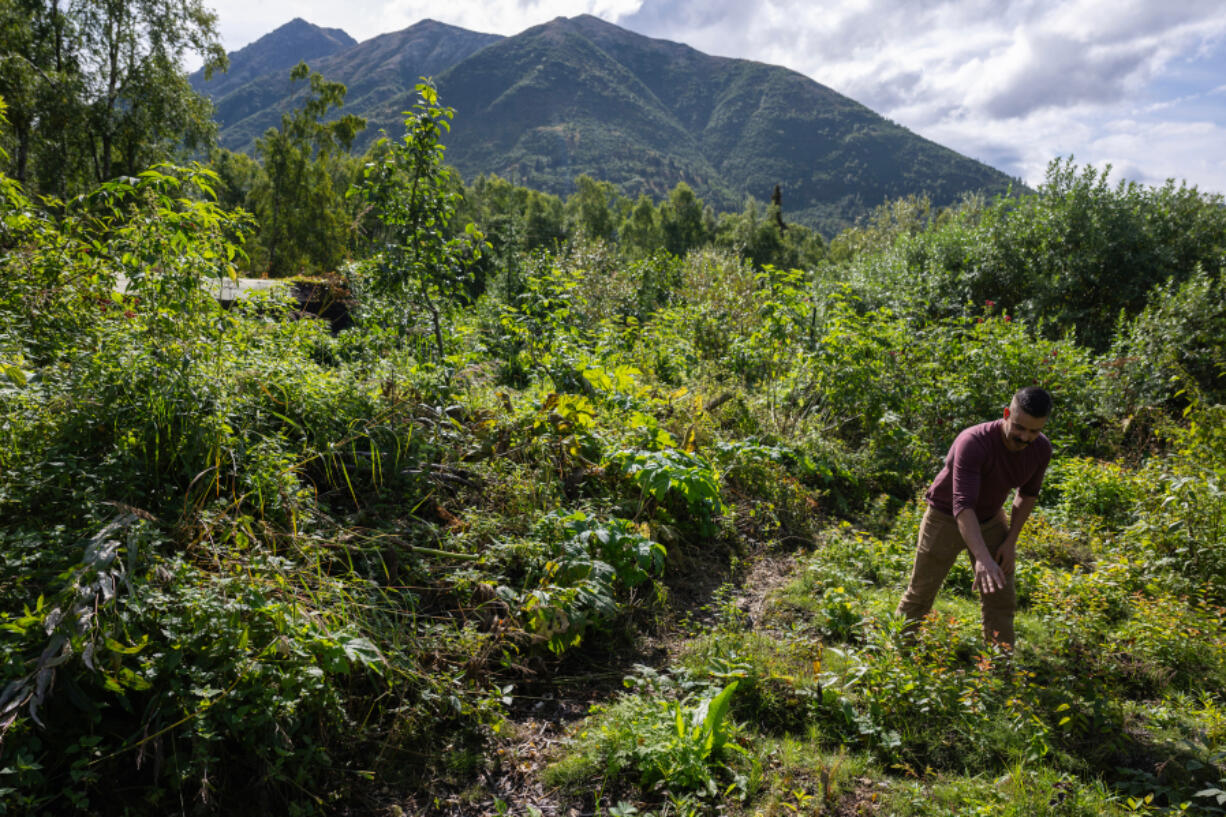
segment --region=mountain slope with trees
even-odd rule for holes
[[[968,192],[1003,193],[1012,181],[1002,173],[923,138],[794,71],[757,62],[710,56],[682,44],[645,37],[587,15],[556,19],[507,38],[476,33],[426,20],[401,32],[376,37],[312,64],[323,76],[350,86],[346,111],[363,116],[371,124],[356,145],[364,148],[382,131],[396,133],[419,75],[434,76],[441,94],[457,112],[458,130],[448,138],[448,161],[467,178],[490,173],[560,196],[572,192],[580,174],[614,182],[625,195],[661,197],[683,180],[717,210],[739,210],[748,195],[765,200],[779,183],[789,219],[833,234],[887,199],[926,193],[937,207],[949,206]],[[250,152],[257,137],[295,104],[283,70],[215,98],[223,146]]]
[[[234,92],[249,82],[271,74],[284,74],[300,61],[314,62],[355,46],[358,42],[341,29],[319,27],[300,18],[296,18],[235,52],[229,54],[229,68],[223,73],[218,71],[207,78],[202,68],[189,76],[189,82],[196,91],[220,99]]]
[[[308,37],[298,21],[289,23],[231,56],[234,61],[244,52],[252,51],[243,63],[261,61],[273,66],[261,76],[234,89],[220,83],[217,77],[207,82],[200,73],[192,76],[194,86],[214,99],[215,117],[221,126],[220,143],[226,148],[252,152],[257,138],[279,124],[282,115],[301,104],[302,90],[290,84],[289,69],[301,60],[331,81],[343,83],[348,89],[346,110],[379,124],[358,146],[366,147],[377,137],[380,126],[392,133],[399,132],[411,92],[421,76],[434,76],[502,37],[478,33],[426,19],[402,31],[380,35],[361,43],[314,58],[308,49],[328,31],[303,22],[316,31]],[[275,50],[275,57],[257,58],[258,51]],[[352,44],[352,39],[340,32]]]

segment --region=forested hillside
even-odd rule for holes
[[[1226,215],[1222,199],[1181,183],[1149,188],[1056,159],[1039,190],[938,208],[921,196],[894,199],[827,243],[768,206],[715,216],[688,185],[629,201],[608,182],[582,176],[567,200],[488,176],[464,185],[443,161],[442,137],[466,126],[432,85],[422,84],[399,131],[359,162],[345,154],[363,123],[327,117],[346,89],[299,66],[305,100],[263,138],[260,164],[216,152],[210,165],[172,162],[90,181],[101,142],[65,141],[18,119],[55,102],[30,93],[0,110],[6,151],[24,145],[30,162],[0,180],[0,812],[7,814],[750,815],[1215,815],[1226,806]],[[1018,636],[1014,650],[983,644],[968,561],[956,564],[935,610],[909,638],[894,611],[911,567],[925,490],[958,430],[999,416],[1015,389],[1033,383],[1051,390],[1053,462],[1017,552]],[[72,104],[124,122],[134,153],[109,143],[111,162],[172,159],[184,148],[136,128],[149,108],[104,105],[83,88]],[[316,272],[305,302],[274,288],[223,307],[213,293],[250,268]],[[31,91],[32,75],[4,73],[6,90]],[[210,19],[194,31],[208,49]]]
[[[789,219],[832,235],[889,198],[925,194],[938,206],[950,206],[966,193],[1003,194],[1012,181],[1004,174],[920,137],[802,75],[778,66],[709,56],[682,44],[647,38],[587,15],[557,19],[507,38],[473,32],[427,20],[395,34],[385,34],[317,60],[307,53],[325,33],[296,20],[231,57],[242,72],[257,53],[285,62],[298,39],[310,68],[350,88],[345,111],[364,117],[370,126],[355,142],[364,149],[384,131],[395,135],[420,77],[431,76],[465,125],[446,137],[448,160],[467,179],[492,174],[560,197],[574,193],[574,178],[584,175],[611,182],[630,199],[644,193],[658,200],[683,181],[719,211],[741,210],[748,195],[767,200],[776,184],[783,187]],[[234,89],[227,75],[192,80],[216,101],[221,144],[231,150],[252,152],[260,135],[300,102],[283,66]]]
[[[501,37],[466,30],[427,20],[399,32],[381,35],[358,45],[342,31],[337,37],[325,37],[329,32],[298,19],[281,27],[232,55],[230,71],[206,79],[202,70],[192,75],[193,87],[215,100],[215,118],[220,126],[220,143],[227,148],[250,152],[267,129],[276,127],[282,114],[301,104],[289,79],[290,68],[305,60],[313,69],[348,87],[348,109],[378,123],[362,143],[363,148],[376,138],[381,126],[396,134],[411,99],[412,88],[423,76],[436,76]],[[241,82],[234,82],[230,75],[241,71]],[[324,42],[330,45],[326,52],[316,44]]]
[[[285,78],[292,67],[302,61],[314,62],[349,49],[358,43],[343,30],[322,28],[296,18],[241,49],[228,55],[228,65],[224,72],[216,72],[207,77],[203,68],[190,75],[189,80],[196,91],[204,93],[216,100],[226,97],[249,83],[269,75]],[[215,116],[224,126],[235,117],[223,109],[216,112]]]

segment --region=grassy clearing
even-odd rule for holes
[[[1220,690],[1226,678],[1226,610],[1203,597],[1184,596],[1185,576],[1134,554],[1137,524],[1111,532],[1100,514],[1101,502],[1069,503],[1067,493],[1055,491],[1019,545],[1026,557],[1019,575],[1019,650],[1011,657],[983,647],[978,614],[965,564],[953,571],[940,604],[909,647],[892,613],[909,567],[918,509],[908,505],[891,531],[879,537],[844,523],[823,531],[815,548],[801,554],[790,577],[768,597],[765,616],[750,625],[741,609],[725,606],[715,624],[689,639],[679,663],[666,674],[652,674],[646,697],[640,677],[621,701],[593,713],[551,772],[558,783],[602,781],[598,789],[637,793],[644,813],[844,814],[1042,814],[1217,813],[1223,754]],[[628,763],[620,746],[658,746],[668,699],[682,706],[734,681],[730,730],[746,748],[710,759],[708,781],[661,785],[646,771],[657,758]],[[1126,482],[1143,504],[1138,475],[1112,464],[1073,459],[1056,468],[1057,486],[1074,476],[1081,491],[1114,490]],[[662,715],[655,720],[628,716],[645,708]],[[856,772],[835,773],[843,762]]]

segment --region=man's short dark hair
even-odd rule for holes
[[[1053,404],[1053,399],[1050,393],[1044,389],[1036,386],[1028,386],[1017,391],[1012,400],[1020,410],[1037,419],[1045,418],[1050,415]]]

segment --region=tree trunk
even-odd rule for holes
[[[441,367],[445,353],[443,339],[441,331],[441,318],[439,309],[429,294],[424,278],[423,278],[420,288],[423,302],[430,313],[431,317],[433,332],[435,338],[438,360]]]

